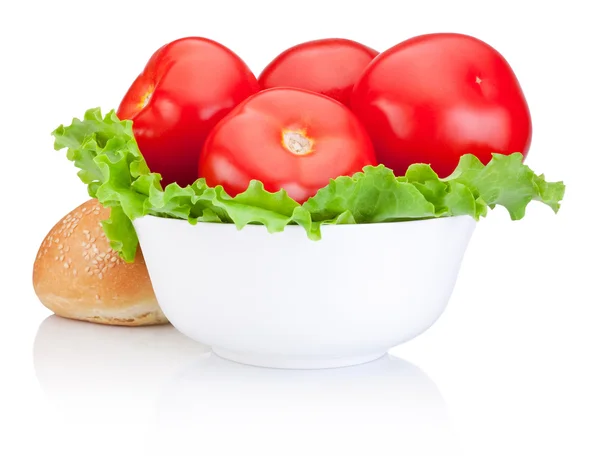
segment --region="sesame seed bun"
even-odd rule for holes
[[[139,248],[134,263],[125,263],[110,246],[100,223],[109,217],[110,210],[101,206],[97,200],[92,199],[77,207],[54,226],[40,246],[33,268],[33,287],[42,304],[59,316],[103,324],[133,326],[164,324],[168,322],[158,305],[141,251]]]

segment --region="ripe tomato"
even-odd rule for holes
[[[274,192],[283,189],[300,204],[329,183],[329,179],[344,175],[351,175],[362,170],[364,166],[376,164],[373,148],[365,129],[349,109],[338,102],[323,95],[303,90],[290,88],[275,88],[260,92],[246,100],[219,122],[208,137],[200,159],[199,174],[211,186],[222,185],[228,194],[233,196],[246,190],[251,180],[260,180],[267,191]]]
[[[491,160],[491,152],[504,153],[520,152],[526,155],[530,147],[532,130],[530,112],[519,83],[511,67],[497,51],[485,43],[473,37],[457,34],[446,33],[422,35],[405,41],[380,54],[367,68],[353,90],[351,107],[366,127],[372,139],[379,161],[394,170],[398,176],[403,174],[412,162],[428,163],[442,177],[448,176],[455,168],[461,154],[474,153],[485,163]]]
[[[193,182],[197,175],[198,158],[207,135],[218,121],[239,103],[259,90],[257,80],[245,63],[229,49],[213,41],[196,36],[177,40],[163,46],[153,54],[142,73],[136,78],[120,104],[117,113],[120,119],[132,119],[134,134],[140,149],[151,171],[161,173],[163,185],[174,182],[184,186]]]
[[[302,43],[284,51],[271,62],[259,76],[259,82],[262,90],[280,86],[299,88],[321,93],[337,100],[349,106],[352,89],[357,79],[378,52],[357,42],[345,39],[330,38]]]

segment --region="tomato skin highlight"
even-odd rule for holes
[[[193,183],[197,176],[198,157],[207,136],[217,122],[237,105],[251,95],[259,91],[258,81],[248,67],[237,55],[223,45],[209,39],[197,37],[189,37],[176,40],[163,46],[153,54],[142,72],[135,80],[123,98],[117,112],[119,119],[133,119],[133,128],[137,143],[151,171],[161,173],[163,186],[175,181],[182,186]]]
[[[356,81],[373,58],[377,56],[378,52],[362,44],[351,40],[338,38],[330,38],[311,41],[299,44],[284,51],[268,64],[258,78],[262,90],[275,87],[290,87],[308,90],[326,95],[339,101],[349,107],[352,89]]]
[[[239,105],[217,124],[207,139],[199,163],[199,177],[204,177],[209,186],[222,185],[229,195],[234,196],[246,190],[251,180],[260,180],[267,191],[275,192],[283,188],[295,200],[302,203],[335,178],[342,175],[351,175],[362,170],[367,165],[377,165],[372,144],[364,127],[348,108],[337,101],[320,94],[299,89],[281,87],[265,90],[249,98]]]
[[[490,162],[492,152],[507,154],[520,151],[526,157],[531,144],[532,128],[530,112],[520,85],[511,67],[500,53],[479,39],[456,33],[436,33],[414,37],[385,51],[370,63],[353,89],[351,107],[367,129],[372,139],[379,161],[394,170],[397,175],[403,175],[410,164],[417,162],[430,164],[440,177],[446,177],[454,170],[462,154],[473,153],[484,163]]]

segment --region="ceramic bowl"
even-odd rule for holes
[[[134,221],[154,289],[160,306],[174,327],[190,338],[210,346],[217,355],[230,360],[258,366],[286,368],[321,368],[354,365],[378,359],[391,348],[415,337],[430,327],[444,311],[457,279],[461,262],[476,223],[468,216],[388,223],[323,226],[321,241],[311,241],[300,226],[288,226],[282,233],[269,234],[263,225],[250,225],[238,231],[233,224],[205,223],[190,225],[187,221],[147,216]]]

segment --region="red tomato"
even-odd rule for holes
[[[428,163],[442,177],[448,176],[455,168],[461,155],[472,152],[485,163],[491,160],[491,152],[504,153],[520,152],[526,155],[531,143],[532,127],[529,109],[517,78],[507,62],[496,50],[476,38],[457,34],[445,33],[419,36],[403,42],[380,54],[368,67],[355,86],[352,96],[352,109],[367,128],[375,147],[378,160],[395,171],[397,175],[403,175],[410,164],[415,162]]]
[[[161,173],[163,185],[174,182],[184,186],[193,182],[197,176],[198,158],[207,135],[221,118],[242,101],[259,90],[257,79],[243,61],[230,50],[218,43],[204,38],[190,37],[177,40],[163,46],[153,54],[143,71],[132,84],[116,112],[120,119],[132,119],[134,133],[140,149],[151,171]]]
[[[283,52],[272,61],[263,71],[259,77],[259,82],[262,89],[266,89],[280,86],[299,88],[321,93],[337,100],[349,106],[352,89],[357,79],[378,52],[357,42],[345,39],[332,38],[312,41],[297,45]]]
[[[323,95],[299,89],[285,88],[274,88],[259,93],[246,100],[219,122],[208,137],[200,159],[199,174],[211,186],[222,185],[228,194],[233,196],[246,190],[251,180],[260,180],[268,191],[275,192],[283,188],[292,198],[301,203],[329,183],[329,179],[360,172],[365,165],[376,165],[373,148],[365,129],[349,109],[338,102]]]

